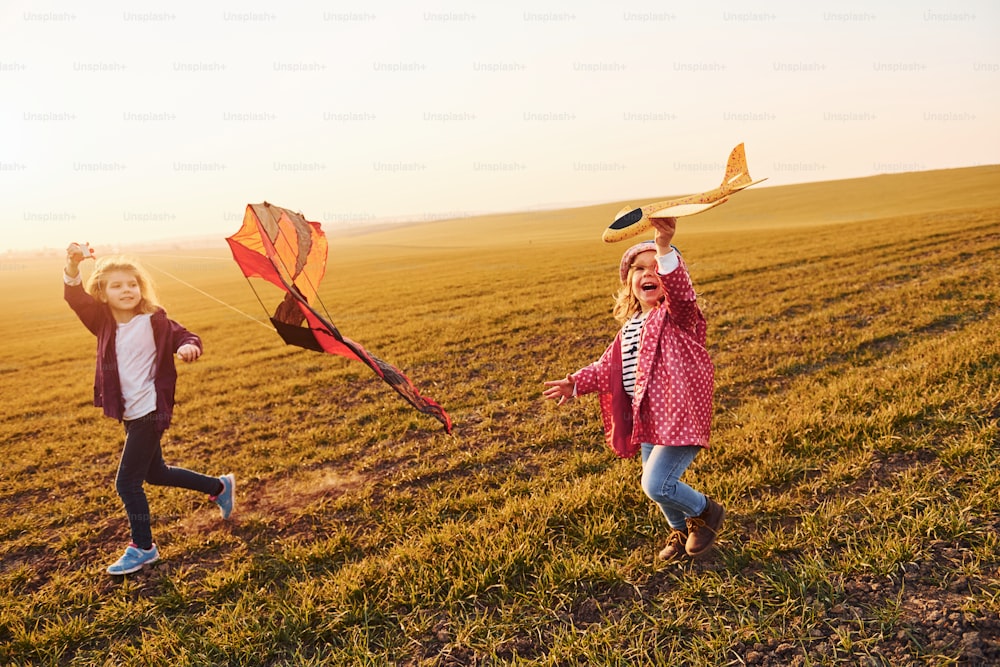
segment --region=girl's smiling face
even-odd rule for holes
[[[141,288],[137,276],[131,272],[120,270],[114,270],[107,273],[103,292],[103,300],[111,309],[117,320],[121,322],[127,322],[135,313],[142,299]]]
[[[631,289],[633,294],[638,301],[643,313],[647,312],[661,303],[665,296],[657,271],[657,264],[655,256],[655,251],[651,249],[640,253],[636,256],[631,265]]]

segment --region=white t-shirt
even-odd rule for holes
[[[124,405],[123,419],[132,420],[144,416],[156,410],[155,363],[156,352],[150,314],[135,315],[128,323],[119,323],[116,335],[116,354],[118,365],[118,371]]]

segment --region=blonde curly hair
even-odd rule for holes
[[[641,312],[641,304],[632,291],[631,286],[632,277],[635,269],[630,267],[627,273],[627,277],[625,283],[621,285],[616,295],[612,312],[613,317],[619,324],[623,324],[633,317]]]

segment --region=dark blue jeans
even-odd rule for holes
[[[155,412],[134,420],[124,422],[126,437],[116,479],[116,489],[123,502],[129,521],[132,542],[141,548],[148,549],[152,547],[151,520],[148,502],[143,487],[144,481],[154,485],[184,488],[212,495],[219,491],[220,482],[218,478],[208,476],[181,468],[167,466],[163,460],[161,448],[162,424]]]

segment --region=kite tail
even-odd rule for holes
[[[452,425],[450,417],[444,409],[433,400],[423,396],[419,393],[412,383],[399,369],[369,353],[361,346],[347,338],[342,338],[343,342],[354,350],[356,354],[379,374],[385,382],[397,392],[418,411],[438,419],[444,426],[446,433],[451,433]]]
[[[358,359],[368,366],[417,410],[439,420],[443,425],[447,433],[451,433],[452,423],[449,415],[438,403],[420,394],[409,379],[399,369],[371,354],[360,344],[342,335],[334,325],[323,317],[304,300],[293,294],[292,298],[303,306],[299,310],[309,324],[309,328],[293,326],[279,326],[285,323],[272,318],[274,324],[286,341],[299,346]],[[307,341],[290,340],[290,334],[303,333],[315,342],[316,347],[312,347]],[[282,333],[283,329],[290,329],[292,332]]]

